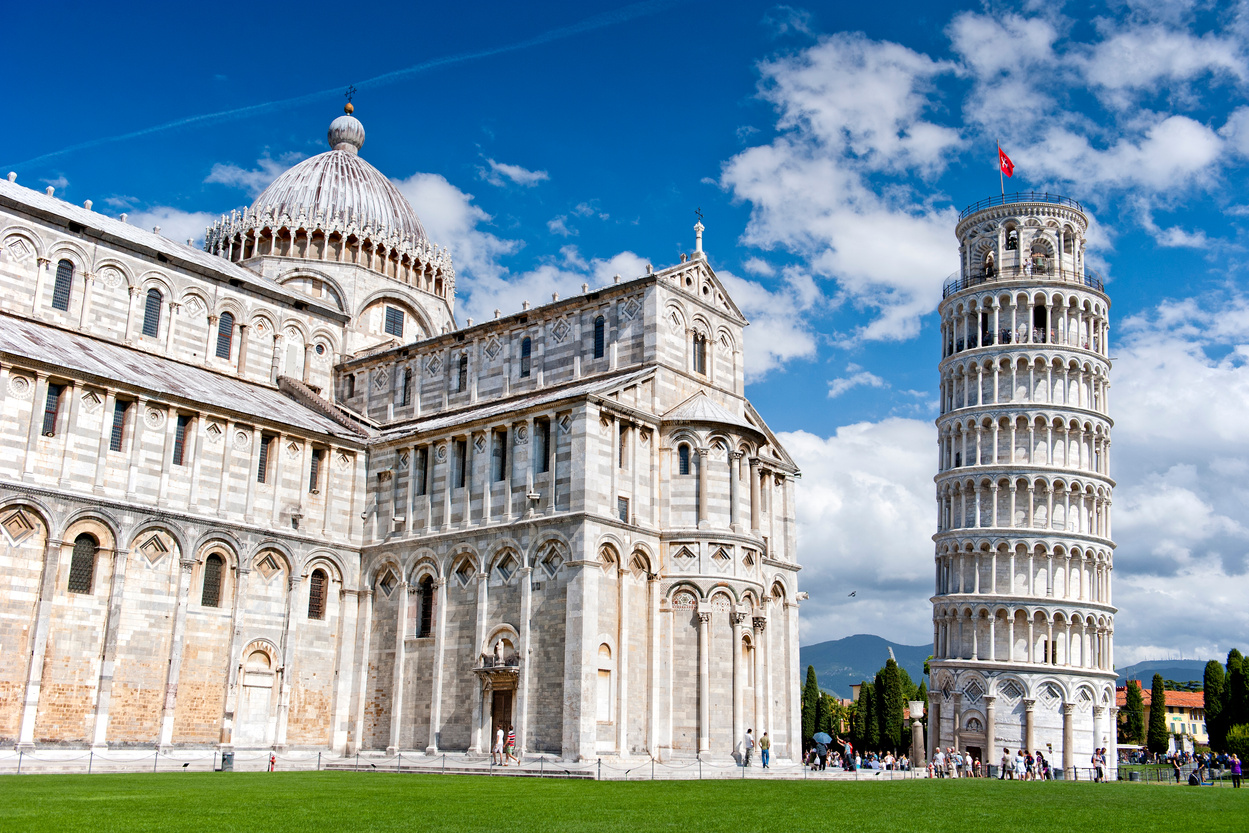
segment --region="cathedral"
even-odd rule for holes
[[[0,741],[26,750],[54,746],[487,753],[496,729],[514,725],[520,750],[582,760],[605,756],[730,760],[748,728],[771,737],[774,758],[796,758],[800,750],[795,465],[743,393],[743,316],[708,263],[697,224],[695,250],[677,264],[479,322],[456,320],[456,271],[392,182],[360,156],[365,130],[349,107],[329,128],[329,150],[287,169],[248,207],[222,217],[207,231],[202,251],[39,190],[0,180]]]

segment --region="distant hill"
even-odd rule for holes
[[[923,678],[923,663],[931,653],[931,645],[910,646],[893,643],[874,635],[860,634],[800,648],[800,679],[805,682],[807,666],[814,666],[819,684],[823,690],[842,698],[852,697],[851,685],[865,680],[870,682],[889,657],[889,650],[891,646],[899,665],[906,669],[913,682],[918,685]]]
[[[1118,686],[1125,686],[1128,678],[1140,680],[1144,688],[1149,688],[1155,673],[1160,674],[1164,680],[1168,679],[1177,682],[1202,681],[1207,660],[1159,660],[1142,662],[1119,670]]]

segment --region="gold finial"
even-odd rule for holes
[[[354,106],[351,102],[347,102],[344,108],[344,112],[347,114],[351,114],[354,110]]]

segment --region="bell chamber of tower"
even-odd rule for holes
[[[1111,504],[1108,327],[1109,300],[1101,277],[1085,266],[1086,213],[1078,202],[1053,195],[1019,194],[983,201],[964,210],[957,226],[961,267],[946,282],[939,307],[941,342],[935,554],[934,641],[930,680],[930,744],[967,750],[987,765],[999,765],[1004,749],[1039,751],[1068,777],[1085,777],[1094,750],[1106,747],[1109,764],[1114,767],[1115,715],[1113,640]]]

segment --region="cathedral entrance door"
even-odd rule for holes
[[[513,718],[512,713],[514,692],[510,690],[495,690],[493,693],[491,711],[491,731],[490,742],[492,747],[498,728],[503,728],[505,739],[509,726],[513,725]]]
[[[244,747],[263,747],[271,744],[270,727],[271,704],[276,675],[271,669],[271,660],[266,652],[257,649],[249,655],[243,670],[238,712],[236,745]]]

